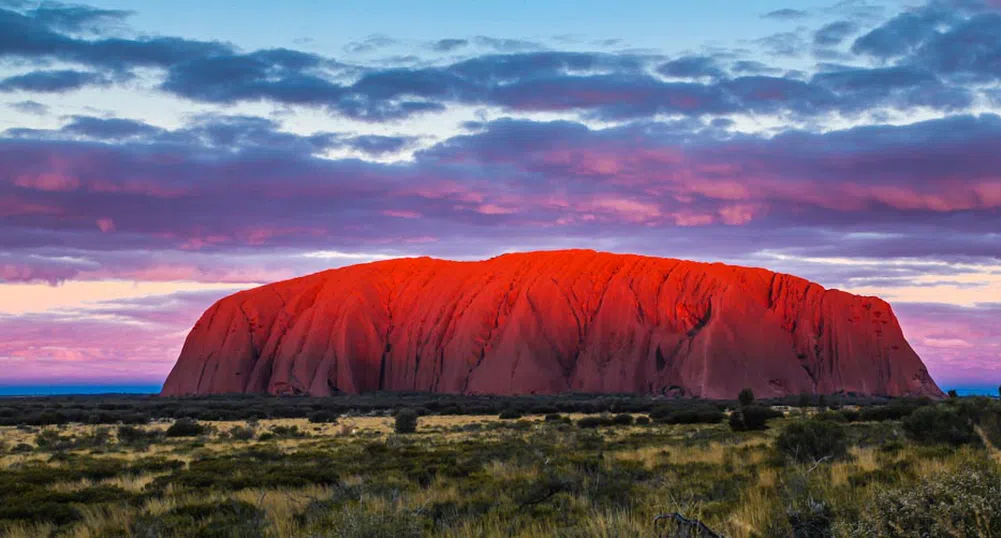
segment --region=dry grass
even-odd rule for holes
[[[264,514],[270,537],[291,538],[311,535],[315,529],[303,528],[301,516],[311,503],[342,495],[346,490],[362,491],[337,518],[378,518],[381,513],[420,518],[441,507],[471,506],[470,497],[488,490],[491,509],[436,524],[434,536],[571,536],[636,537],[656,535],[652,522],[655,514],[678,511],[704,520],[716,530],[731,538],[750,538],[772,532],[771,521],[784,517],[791,478],[811,474],[812,494],[838,506],[867,506],[888,487],[878,483],[852,489],[852,481],[901,459],[916,459],[912,469],[917,478],[933,480],[977,461],[990,463],[982,449],[960,448],[944,456],[926,457],[909,445],[896,452],[881,451],[878,447],[852,448],[849,460],[823,463],[818,469],[775,462],[772,442],[784,423],[780,420],[764,433],[734,434],[725,425],[703,426],[619,426],[590,430],[544,425],[542,415],[522,418],[534,424],[529,430],[497,426],[516,422],[491,416],[421,416],[418,434],[411,436],[394,435],[392,417],[343,417],[333,424],[313,424],[304,419],[262,420],[254,423],[258,435],[279,426],[297,428],[309,437],[243,441],[218,436],[243,423],[203,422],[217,431],[199,439],[165,439],[142,451],[118,445],[74,451],[98,458],[117,458],[129,461],[157,455],[184,462],[261,445],[290,454],[304,450],[333,453],[348,445],[363,446],[373,443],[414,448],[416,452],[453,449],[456,442],[481,443],[519,441],[513,447],[524,447],[527,439],[542,456],[507,457],[503,452],[486,452],[469,477],[439,474],[418,487],[407,468],[397,469],[389,488],[377,489],[381,477],[376,472],[339,476],[339,486],[267,487],[208,492],[171,486],[139,504],[80,505],[80,521],[60,529],[60,536],[94,538],[108,534],[108,529],[127,529],[142,516],[160,516],[176,508],[192,504],[221,504],[233,499],[259,508]],[[579,450],[588,450],[603,457],[601,466],[583,472],[564,462],[560,472],[589,486],[562,492],[535,507],[518,506],[560,462],[560,454],[579,456]],[[623,490],[623,498],[608,497],[600,503],[587,496],[596,488],[595,477],[610,476],[619,467],[638,471],[639,462],[649,475],[635,481],[638,488]],[[86,480],[58,482],[49,486],[50,491],[73,492],[103,484],[139,494],[162,474],[146,473],[135,476],[122,475],[100,481]],[[54,526],[19,523],[0,533],[14,538],[52,536]],[[0,457],[0,468],[13,468],[31,461],[47,461],[51,454],[39,452]],[[33,442],[35,433],[0,427],[6,443]],[[892,484],[906,484],[915,478],[903,472],[883,479]],[[61,433],[91,434],[94,427],[77,425],[62,429]],[[605,448],[576,443],[595,438],[602,440]],[[1001,465],[1001,453],[993,449],[989,456]],[[478,430],[460,431],[471,424],[482,424]],[[159,423],[149,427],[164,430],[169,424]],[[54,459],[46,465],[65,465]],[[349,524],[367,525],[354,519]]]
[[[272,529],[278,538],[290,538],[296,536],[300,529],[295,519],[297,514],[301,513],[310,502],[329,498],[332,492],[332,488],[321,486],[312,486],[307,488],[287,489],[246,489],[232,494],[231,498],[245,502],[258,507],[264,511]]]
[[[56,528],[54,525],[46,523],[28,523],[18,522],[10,525],[3,529],[2,537],[7,538],[47,538],[54,535]]]
[[[737,509],[730,517],[726,524],[726,535],[735,538],[749,538],[760,535],[761,531],[774,515],[775,507],[779,503],[773,487],[753,487],[745,490],[741,496],[741,500]]]
[[[852,447],[849,452],[850,458],[844,461],[834,462],[831,466],[830,475],[831,485],[835,487],[844,486],[848,484],[851,477],[859,474],[873,471],[879,468],[880,465],[877,460],[877,453],[875,449],[871,447],[864,448],[856,447]]]
[[[733,459],[733,451],[740,448],[758,448],[766,446],[770,442],[766,439],[752,439],[735,444],[728,444],[713,442],[706,446],[673,446],[669,448],[661,446],[646,446],[635,449],[615,452],[613,457],[625,461],[637,461],[643,463],[644,467],[651,469],[660,464],[668,462],[680,465],[695,463],[703,463],[721,465]],[[751,451],[748,459],[736,459],[735,463],[739,465],[759,463],[764,456],[761,451]]]

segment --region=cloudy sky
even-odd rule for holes
[[[399,256],[481,259],[509,251],[574,247],[760,266],[891,301],[911,342],[942,387],[996,387],[1001,379],[1001,8],[999,0],[738,2],[437,0],[245,1],[234,7],[201,0],[100,0],[85,4],[0,0],[0,384],[159,383],[170,370],[189,327],[214,300],[237,289],[342,265]]]

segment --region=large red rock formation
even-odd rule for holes
[[[729,399],[748,386],[759,396],[846,391],[869,394],[941,396],[941,392],[903,336],[889,305],[878,298],[856,296],[768,270],[576,250],[511,254],[473,263],[424,258],[400,259],[335,269],[241,292],[218,301],[196,322],[162,391],[166,395],[249,392],[326,394],[382,390],[507,394],[582,392],[646,392]]]

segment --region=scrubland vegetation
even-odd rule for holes
[[[955,398],[936,403],[925,400],[863,400],[844,397],[794,398],[787,402],[756,401],[750,393],[730,402],[670,401],[639,397],[474,398],[376,395],[322,399],[213,398],[200,400],[124,398],[0,399],[0,535],[16,537],[249,537],[588,536],[627,537],[670,536],[679,530],[671,520],[654,520],[659,514],[678,513],[728,537],[976,537],[1001,536],[1001,402],[986,398]]]

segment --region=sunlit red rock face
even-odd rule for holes
[[[903,336],[889,305],[880,299],[827,290],[805,280],[760,269],[576,250],[511,254],[480,262],[457,262],[424,258],[392,260],[331,270],[234,294],[217,302],[198,320],[162,390],[164,395],[248,392],[327,394],[381,390],[508,394],[580,392],[645,392],[729,399],[748,386],[759,396],[846,391],[871,394],[941,396],[941,392]]]

